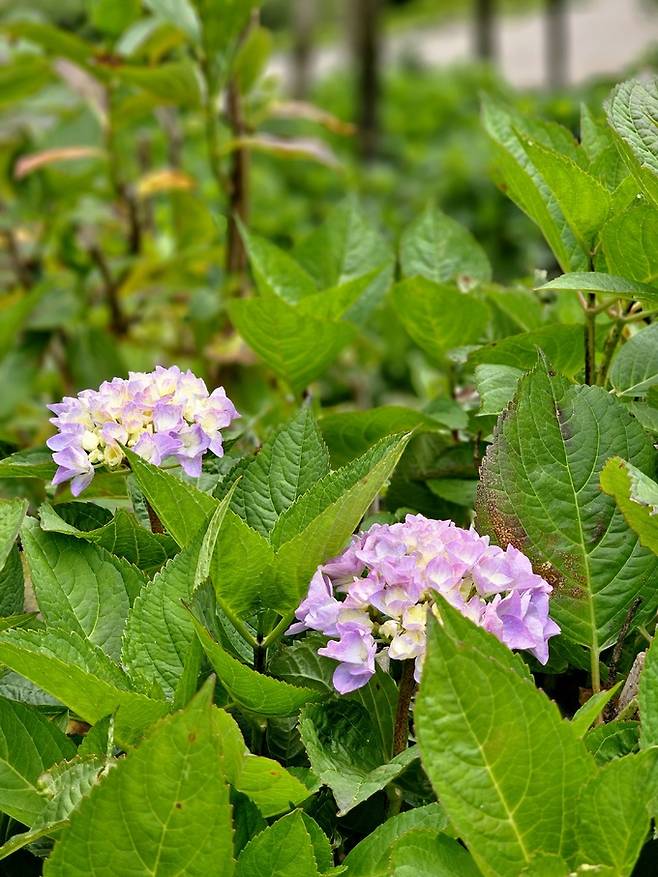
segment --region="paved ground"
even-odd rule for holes
[[[619,73],[651,45],[658,43],[658,4],[652,6],[651,0],[572,0],[569,16],[570,53],[569,60],[569,80],[575,84],[595,75]],[[545,82],[544,23],[541,14],[534,13],[526,16],[511,16],[500,19],[497,32],[499,62],[507,79],[518,87],[534,87]],[[413,30],[393,36],[386,45],[386,60],[389,64],[404,55],[412,56],[430,65],[444,65],[468,59],[472,50],[472,34],[468,22],[420,30]],[[347,63],[345,47],[331,46],[320,49],[315,58],[313,76],[322,76]],[[271,66],[279,74],[287,77],[288,69],[286,59],[276,58]]]

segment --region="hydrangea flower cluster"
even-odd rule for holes
[[[490,632],[510,648],[528,650],[544,665],[548,659],[548,639],[561,631],[548,614],[551,586],[540,576],[534,573],[527,557],[511,545],[505,550],[489,544],[489,537],[457,527],[452,521],[428,519],[421,515],[408,515],[404,522],[391,525],[374,524],[367,532],[358,534],[342,555],[319,567],[311,580],[308,594],[296,611],[297,622],[288,629],[290,635],[313,628],[332,639],[317,652],[339,662],[332,679],[337,691],[343,695],[366,684],[375,671],[375,657],[397,660],[415,659],[415,678],[419,682],[425,653],[427,612],[436,610],[432,592],[437,592],[467,617]]]
[[[175,459],[189,476],[200,476],[203,456],[208,450],[218,456],[223,456],[221,431],[239,415],[222,386],[209,393],[204,381],[190,371],[182,372],[176,365],[169,368],[156,367],[152,373],[130,372],[128,379],[116,378],[105,382],[96,390],[88,389],[48,407],[57,415],[50,420],[59,431],[46,442],[58,467],[53,480],[54,485],[70,480],[72,494],[77,497],[92,481],[96,466],[103,465],[115,469],[125,457],[121,445],[129,447],[142,458],[158,466],[166,459]]]

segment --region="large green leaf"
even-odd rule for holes
[[[600,480],[602,489],[614,498],[629,527],[637,533],[640,543],[658,555],[658,484],[629,462],[617,456],[608,460],[601,472]]]
[[[188,61],[176,61],[172,62],[162,62],[156,66],[142,66],[123,64],[116,68],[115,73],[119,81],[127,85],[134,85],[145,91],[160,104],[194,108],[198,107],[200,102],[199,84],[194,65]]]
[[[483,346],[472,352],[469,357],[469,363],[474,365],[487,364],[508,366],[523,371],[532,368],[536,362],[538,349],[542,351],[556,368],[562,373],[571,377],[583,368],[583,327],[579,325],[552,324],[535,330],[510,336]]]
[[[46,533],[40,529],[36,520],[30,519],[22,529],[22,540],[38,605],[47,622],[77,632],[116,659],[120,652],[122,631],[128,614],[130,602],[139,592],[145,580],[137,568],[101,548],[58,533]]]
[[[643,197],[633,201],[627,209],[613,215],[601,231],[600,237],[607,267],[611,274],[626,277],[630,280],[654,286],[658,283],[658,254],[653,244],[658,234],[658,209],[654,203]]]
[[[272,292],[293,305],[302,299],[317,292],[317,286],[313,279],[290,254],[263,238],[250,232],[243,226],[241,232],[258,287],[261,293]]]
[[[640,744],[642,748],[658,747],[658,641],[655,637],[646,653],[644,665],[640,678],[638,696],[638,700],[640,712]]]
[[[309,791],[300,781],[274,760],[249,754],[243,760],[238,778],[235,783],[236,788],[255,802],[264,817],[268,818],[288,811],[294,806],[309,797]]]
[[[604,766],[584,789],[578,802],[577,825],[579,852],[579,862],[593,865],[608,866],[616,877],[629,877],[647,838],[656,802],[656,793],[658,778],[658,747],[638,754],[627,755]]]
[[[387,263],[392,266],[392,255],[390,247],[355,203],[349,200],[337,206],[317,228],[296,247],[295,254],[300,263],[314,279],[319,289],[334,287],[361,276]],[[389,285],[393,268],[378,274],[360,300],[357,313],[351,313],[355,317],[364,317],[384,297]]]
[[[611,197],[608,191],[598,180],[571,158],[534,141],[523,141],[524,147],[530,159],[543,178],[549,188],[581,248],[586,252],[592,252],[597,234],[607,219],[611,204]]]
[[[306,706],[300,718],[300,733],[314,772],[332,791],[339,808],[339,815],[343,815],[385,787],[399,775],[420,754],[412,747],[390,761],[388,752],[384,752],[375,723],[365,707],[353,700],[330,700],[325,703]]]
[[[193,539],[208,520],[218,504],[217,500],[160,468],[149,463],[128,449],[125,450],[131,468],[143,493],[167,530],[181,547],[187,546]]]
[[[429,628],[429,646],[415,712],[418,740],[425,769],[457,833],[465,842],[485,877],[517,877],[539,852],[572,860],[576,851],[575,813],[578,794],[595,771],[594,762],[555,706],[531,681],[512,671],[497,659],[498,647],[489,649],[494,637],[469,622],[458,636],[432,619]],[[440,614],[447,619],[458,613],[445,603]]]
[[[195,620],[195,628],[205,652],[219,680],[230,696],[232,700],[242,707],[263,716],[281,716],[295,714],[302,705],[321,696],[317,691],[291,685],[258,672],[232,656],[218,643],[214,641],[205,627]]]
[[[444,812],[439,804],[434,803],[410,810],[388,819],[362,840],[349,852],[344,861],[350,877],[389,877],[390,854],[398,841],[411,833],[421,830],[437,833],[447,828],[448,823]]]
[[[27,501],[22,499],[14,499],[10,500],[0,500],[0,570],[4,567],[11,550],[13,547],[17,537],[28,507]]]
[[[610,382],[615,391],[621,396],[634,397],[644,396],[650,387],[658,384],[658,323],[654,323],[635,334],[623,346],[614,359],[609,377]]]
[[[47,447],[42,446],[15,453],[0,460],[0,478],[27,478],[32,477],[46,480],[50,480],[55,473],[57,467],[52,458],[52,453]]]
[[[229,509],[226,514],[218,537],[217,548],[213,563],[211,577],[219,601],[241,615],[257,609],[266,608],[276,609],[288,606],[291,599],[286,582],[278,582],[273,572],[276,560],[273,550],[265,537],[251,528],[237,515]]]
[[[247,844],[239,857],[236,870],[236,877],[292,877],[319,877],[319,872],[314,853],[313,843],[301,812],[296,811],[280,819],[260,833]]]
[[[190,613],[182,603],[191,599],[194,588],[208,577],[218,533],[231,497],[230,493],[217,508],[207,528],[203,527],[193,542],[159,572],[151,583],[143,589],[130,612],[123,637],[122,662],[128,673],[137,680],[141,678],[158,685],[167,697],[173,697],[185,668],[185,663],[195,638],[194,626]]]
[[[481,877],[481,873],[471,856],[455,839],[443,834],[437,835],[433,832],[416,830],[404,835],[391,849],[389,877]]]
[[[325,441],[329,448],[333,464],[341,467],[363,453],[378,441],[388,435],[403,432],[433,432],[441,430],[442,424],[440,419],[413,409],[395,405],[387,405],[366,410],[325,414],[319,421],[319,426]]]
[[[468,230],[436,208],[430,205],[403,233],[400,243],[400,263],[403,276],[410,277],[418,275],[440,284],[456,280],[463,276],[475,280],[486,281],[491,279],[491,267],[484,251],[472,236]]]
[[[229,877],[233,873],[231,811],[218,742],[213,732],[211,707],[212,688],[208,684],[183,712],[177,713],[157,725],[147,740],[118,764],[72,815],[70,826],[58,841],[45,869],[47,877],[92,877],[107,874],[108,862],[115,873],[160,875],[213,873],[221,861],[222,873]]]
[[[529,139],[573,158],[576,145],[569,142],[569,134],[558,126],[526,119],[488,98],[483,101],[483,119],[486,131],[494,143],[497,163],[510,197],[539,227],[564,271],[585,270],[588,264],[588,254],[579,243],[568,224],[553,193],[525,151],[524,142]]]
[[[393,435],[384,439],[356,460],[322,479],[301,497],[279,518],[271,535],[272,544],[277,551],[276,558],[277,579],[287,587],[290,603],[283,611],[289,611],[294,608],[318,565],[337,554],[343,548],[370,505],[390,477],[406,446],[410,435]]]
[[[30,826],[36,821],[46,802],[40,793],[37,782],[42,773],[55,763],[63,759],[72,758],[75,753],[75,746],[57,727],[35,708],[0,698],[0,810],[18,821]]]
[[[577,272],[564,274],[538,287],[537,290],[559,290],[593,292],[625,299],[640,299],[654,306],[658,306],[658,289],[637,281],[599,272]]]
[[[476,366],[474,376],[476,388],[480,399],[480,408],[477,415],[497,415],[501,413],[513,397],[519,380],[523,373],[520,369],[508,365],[484,363]]]
[[[304,405],[291,420],[277,429],[273,436],[264,444],[255,458],[244,470],[233,496],[231,507],[255,530],[266,536],[273,528],[280,515],[302,494],[329,472],[329,459],[327,450],[310,407]]]
[[[454,348],[477,343],[483,340],[489,320],[489,306],[474,293],[461,292],[456,286],[435,283],[423,277],[413,277],[398,283],[394,288],[392,298],[394,309],[404,328],[415,342],[432,358],[441,360],[448,351]],[[446,314],[450,314],[450,320],[446,319]]]
[[[151,699],[131,690],[126,676],[101,650],[72,632],[52,629],[41,631],[15,629],[0,634],[0,662],[25,677],[62,702],[83,719],[91,724],[116,711],[116,737],[121,745],[130,745],[140,738],[146,728],[168,711],[168,706],[164,701]]]
[[[599,490],[599,475],[606,460],[615,453],[634,459],[640,469],[651,470],[654,455],[648,438],[623,405],[600,388],[575,385],[552,373],[543,356],[533,371],[522,378],[510,407],[501,417],[482,466],[477,505],[479,527],[495,536],[503,546],[510,543],[527,554],[536,570],[556,588],[551,599],[551,613],[571,640],[589,647],[596,654],[615,641],[629,609],[638,596],[645,600],[640,616],[654,612],[657,596],[651,583],[658,567],[657,559],[641,545],[612,500]]]
[[[616,134],[625,159],[637,180],[649,197],[658,203],[658,132],[656,128],[658,117],[658,96],[656,80],[652,79],[648,84],[637,80],[629,80],[618,85],[613,91],[606,103],[606,114],[610,125]]]
[[[273,297],[262,297],[230,302],[229,307],[230,317],[241,335],[249,345],[279,377],[288,382],[295,392],[300,392],[311,382],[322,375],[342,350],[355,336],[356,328],[345,322],[320,320],[301,312],[286,302]]]
[[[167,535],[153,533],[141,526],[136,517],[119,508],[113,515],[106,509],[91,503],[73,502],[59,505],[55,508],[45,504],[39,509],[42,530],[67,534],[95,543],[109,552],[125,559],[150,575],[159,569],[166,561],[177,553],[178,549],[175,541]]]

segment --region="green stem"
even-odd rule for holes
[[[597,382],[600,386],[604,386],[606,382],[608,373],[612,360],[614,354],[621,338],[625,323],[628,321],[628,316],[635,302],[631,301],[615,321],[612,326],[605,341],[602,356],[601,362],[597,378]]]
[[[601,691],[601,684],[600,671],[599,656],[597,650],[591,650],[590,656],[591,672],[591,682],[593,695]]]
[[[264,639],[262,644],[264,648],[266,648],[277,642],[293,621],[295,617],[295,613],[293,612],[281,618],[280,620],[273,629]]]
[[[220,607],[233,626],[246,641],[250,646],[254,647],[258,646],[258,641],[254,635],[240,618],[223,602],[219,601]]]
[[[409,733],[409,711],[416,684],[414,678],[414,660],[410,659],[404,661],[402,665],[402,672],[399,686],[398,701],[395,720],[393,744],[393,757],[397,756],[407,748]]]

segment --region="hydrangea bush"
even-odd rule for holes
[[[395,257],[346,207],[291,255],[243,230],[257,293],[227,298],[227,318],[259,359],[222,377],[243,418],[222,387],[175,367],[124,374],[52,406],[56,431],[44,447],[0,453],[0,850],[0,873],[72,877],[208,877],[328,877],[405,877],[412,874],[446,877],[634,877],[655,872],[658,787],[658,485],[655,480],[658,286],[652,233],[658,217],[657,84],[631,80],[614,90],[601,118],[584,109],[580,139],[485,100],[484,117],[506,188],[543,233],[563,273],[536,291],[495,286],[485,253],[464,229],[433,207],[411,224]],[[155,91],[195,82],[185,61],[204,77],[211,135],[223,69],[208,47],[244,22],[250,4],[214,4],[227,15],[209,31],[196,0],[179,25],[175,4],[161,4],[165,40],[186,53]],[[414,392],[449,385],[451,395],[350,410],[327,403],[344,399],[357,336],[366,328],[368,357],[379,347],[405,348]],[[120,54],[86,56],[80,45],[28,21],[21,31],[56,54],[70,52],[89,77],[101,70],[114,99],[161,68],[124,69]]]

